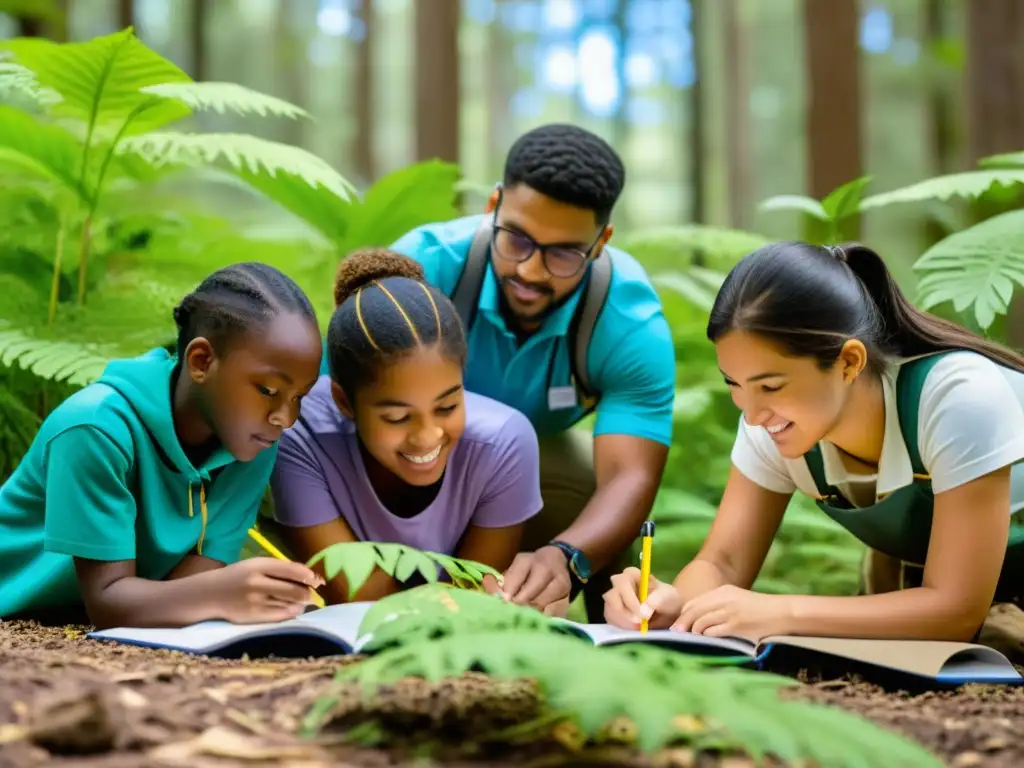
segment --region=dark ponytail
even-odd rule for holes
[[[708,319],[707,336],[713,343],[730,330],[744,330],[768,337],[783,347],[790,355],[814,357],[823,368],[833,365],[846,341],[855,338],[865,343],[872,368],[880,371],[887,359],[907,357],[948,350],[971,350],[1011,369],[1024,372],[1024,356],[982,337],[954,323],[917,309],[904,295],[879,254],[863,245],[818,246],[796,241],[770,244],[747,255],[732,269],[720,289]]]

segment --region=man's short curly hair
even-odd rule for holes
[[[620,157],[608,143],[593,133],[574,125],[557,123],[538,127],[520,136],[511,147],[506,158],[504,174],[504,186],[510,188],[522,183],[547,196],[564,203],[593,211],[599,223],[603,225],[607,223],[624,186],[625,170]]]

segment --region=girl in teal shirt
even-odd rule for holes
[[[260,558],[236,562],[269,481],[280,434],[295,421],[300,399],[316,381],[321,359],[320,330],[306,295],[284,274],[261,263],[242,263],[223,268],[206,278],[173,312],[178,329],[177,355],[158,348],[140,357],[111,362],[99,379],[66,399],[46,418],[26,456],[0,491],[0,618],[80,616],[98,627],[183,625],[214,618],[243,622],[280,620],[299,615],[322,580],[304,565]]]
[[[636,568],[616,576],[614,589],[606,595],[606,617],[610,623],[632,627],[648,615],[652,626],[757,639],[776,634],[967,641],[975,638],[1008,652],[1019,651],[1024,633],[1024,530],[1017,517],[1024,508],[1024,357],[915,307],[902,294],[879,255],[862,246],[822,248],[801,242],[769,245],[745,257],[723,282],[706,329],[716,349],[719,368],[742,414],[732,454],[732,467],[714,524],[699,553],[670,584],[655,584],[645,606],[638,602]],[[859,539],[869,549],[862,596],[771,595],[750,590],[795,491],[815,499],[822,512]]]

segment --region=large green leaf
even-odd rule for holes
[[[140,92],[159,97],[178,101],[195,110],[212,110],[222,114],[233,112],[240,115],[257,114],[262,116],[273,115],[294,118],[311,118],[310,114],[305,110],[284,100],[264,94],[236,83],[224,82],[171,82],[141,87]]]
[[[830,216],[820,201],[808,196],[789,194],[783,194],[770,197],[761,202],[758,208],[763,211],[768,212],[785,210],[802,212],[822,221],[829,221]]]
[[[10,50],[18,63],[32,70],[41,85],[61,94],[62,101],[52,106],[55,114],[79,119],[91,126],[112,125],[116,130],[132,116],[132,122],[124,135],[132,135],[164,125],[189,114],[189,109],[180,102],[142,93],[142,88],[156,84],[191,81],[183,71],[142,43],[130,28],[113,34],[94,38],[86,42],[58,43],[39,38],[19,38],[0,44],[0,50]]]
[[[977,198],[994,186],[1009,186],[1024,183],[1024,170],[1008,169],[996,169],[994,170],[977,170],[935,177],[904,187],[864,198],[859,206],[861,210],[877,209],[892,205],[919,202],[930,200],[949,200],[954,197],[967,198]]]
[[[975,319],[982,329],[987,329],[998,314],[1005,314],[1015,285],[1024,285],[1024,211],[1018,210],[1001,214],[949,236],[928,249],[914,265],[914,269],[923,273],[918,288],[921,305],[925,310],[950,300],[957,312],[964,312],[973,307]]]
[[[46,380],[66,382],[75,385],[84,385],[98,378],[111,359],[94,346],[40,338],[12,328],[0,320],[0,363],[6,366],[16,366],[29,371]]]
[[[767,244],[768,239],[759,234],[746,231],[698,224],[645,228],[614,239],[612,244],[628,252],[641,262],[649,271],[657,269],[679,269],[692,262],[695,254],[701,254],[707,265],[726,269],[747,254]]]
[[[354,212],[344,242],[346,252],[368,246],[386,247],[413,228],[428,223],[452,219],[459,213],[455,205],[455,188],[459,172],[457,165],[436,160],[429,160],[407,166],[384,176],[369,189]]]
[[[173,163],[185,165],[214,164],[221,163],[230,168],[243,169],[251,174],[266,173],[273,177],[280,171],[295,176],[311,187],[321,186],[338,197],[347,199],[354,194],[354,187],[324,160],[301,148],[244,134],[226,133],[199,134],[170,132],[153,132],[126,139],[117,144],[117,154],[135,153],[157,166]]]
[[[651,279],[654,285],[673,291],[681,296],[698,308],[704,311],[710,311],[713,305],[719,289],[724,281],[725,275],[698,267],[692,266],[686,271],[670,271],[655,273]]]
[[[61,127],[42,123],[30,115],[10,107],[0,106],[0,168],[9,164],[42,176],[66,188],[82,199],[86,199],[87,194],[80,183],[78,173],[81,161],[82,147],[72,135]]]
[[[339,243],[344,239],[355,209],[355,199],[337,194],[324,186],[312,186],[299,175],[282,170],[271,173],[262,168],[254,170],[247,166],[233,167],[226,169],[242,179],[269,199],[304,221],[333,243]]]

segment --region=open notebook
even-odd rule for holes
[[[1024,679],[1009,660],[997,650],[976,644],[938,641],[860,639],[792,636],[773,636],[764,638],[757,644],[735,637],[720,638],[667,630],[650,630],[646,633],[618,628],[605,624],[588,624],[566,621],[567,629],[599,646],[608,646],[635,643],[648,643],[696,654],[712,656],[744,656],[762,667],[774,648],[784,648],[800,655],[825,655],[951,684],[960,684],[969,682],[1024,683]]]
[[[122,627],[88,633],[88,638],[222,657],[237,658],[244,654],[254,657],[274,655],[279,657],[341,655],[358,652],[372,635],[359,635],[360,624],[373,602],[355,602],[311,610],[294,619],[272,623],[238,624],[220,620],[207,621],[179,628],[140,628]]]
[[[652,630],[644,634],[634,630],[624,630],[604,624],[586,624],[557,619],[565,631],[601,647],[634,643],[652,644],[688,653],[749,659],[752,664],[764,668],[769,655],[777,648],[801,656],[823,655],[950,684],[971,682],[1024,683],[1024,679],[1004,655],[993,649],[975,644],[946,642],[874,640],[787,636],[767,637],[757,644],[738,638],[718,638],[666,630]],[[208,621],[180,628],[117,628],[89,633],[89,638],[222,657],[305,657],[359,653],[374,634],[359,631],[372,602],[357,602],[310,610],[298,618],[281,622],[243,625],[220,621]],[[380,623],[396,618],[397,613],[382,617]]]

